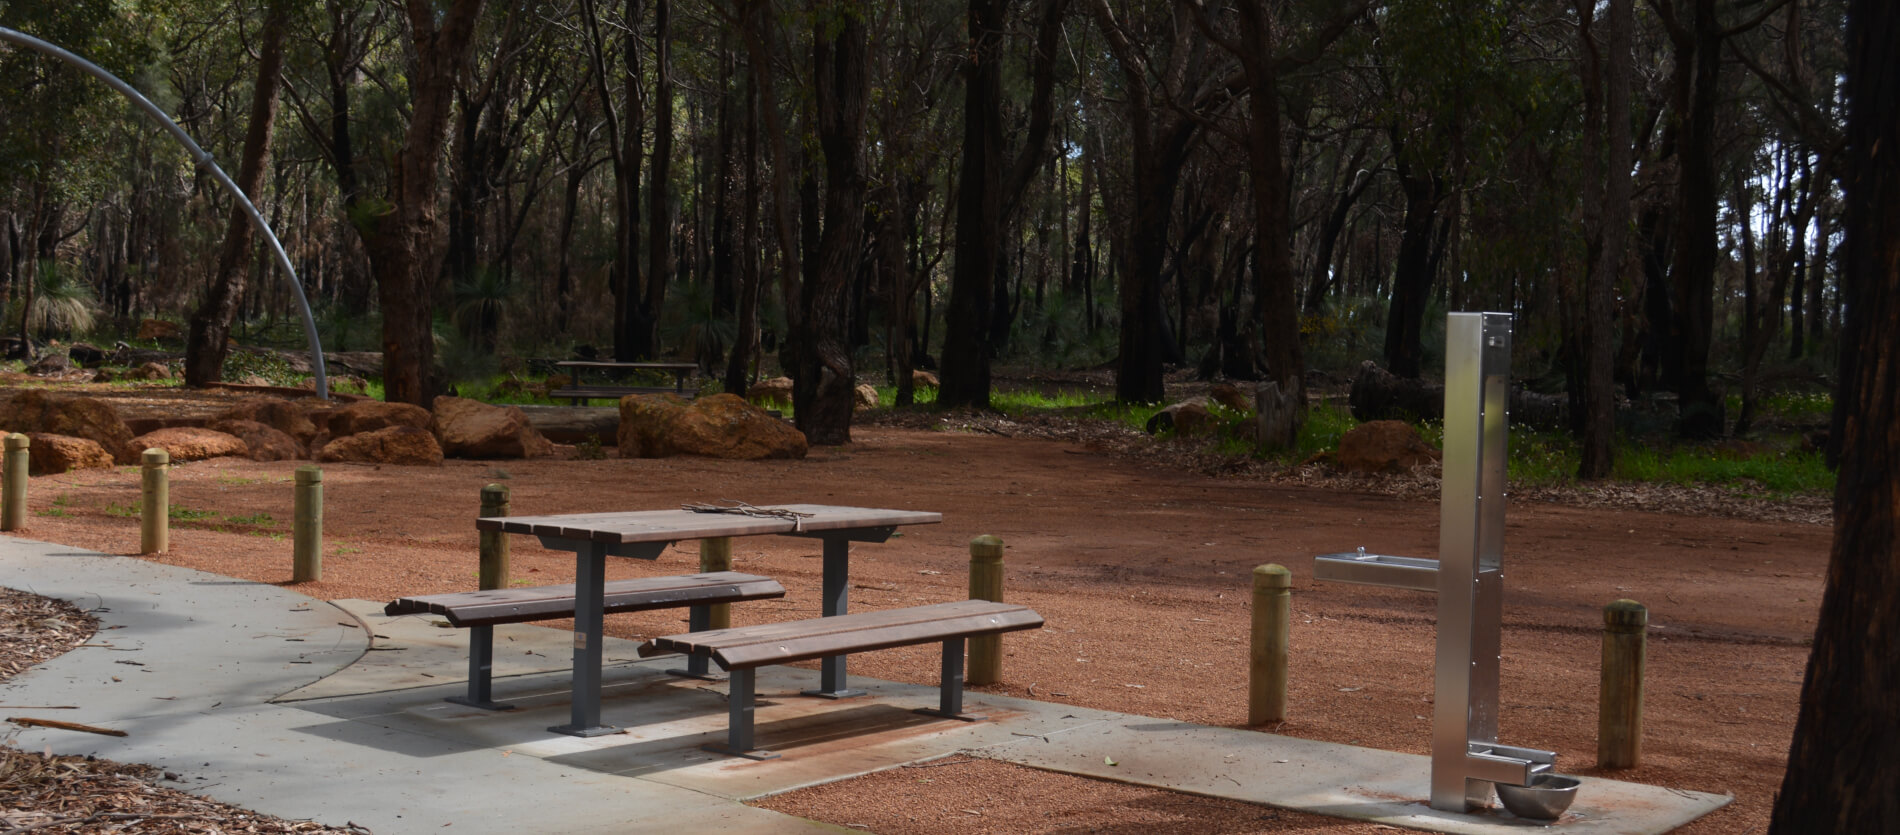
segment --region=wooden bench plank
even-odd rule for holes
[[[431,614],[445,617],[452,626],[470,628],[468,695],[452,698],[448,701],[488,709],[507,709],[512,706],[492,701],[493,628],[499,624],[570,617],[576,613],[575,585],[558,585],[452,593],[401,598],[386,605],[385,615]],[[692,608],[691,622],[694,628],[704,628],[710,605],[783,597],[786,591],[778,582],[762,576],[727,571],[675,576],[639,578],[609,582],[604,587],[604,613],[684,607]],[[705,678],[705,660],[696,660],[684,674]]]
[[[653,650],[707,654],[724,669],[731,670],[946,640],[953,637],[965,637],[1039,628],[1044,620],[1031,609],[1018,605],[971,600],[915,607],[727,629],[655,638],[649,643]]]
[[[574,612],[574,585],[564,584],[539,587],[501,589],[400,598],[384,608],[387,615],[422,614],[441,615],[457,628],[572,617]],[[734,572],[717,572],[701,574],[610,581],[604,588],[604,611],[608,613],[737,602],[783,597],[786,591],[778,582],[765,577]]]

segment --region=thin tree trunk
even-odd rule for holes
[[[670,69],[670,45],[671,25],[670,0],[655,0],[654,89],[654,135],[650,176],[647,195],[649,228],[647,239],[649,266],[635,341],[635,354],[644,357],[657,355],[659,347],[657,328],[666,288],[674,270],[671,227],[670,182],[673,142],[673,81]]]
[[[206,297],[190,318],[184,366],[186,386],[200,387],[221,379],[230,330],[246,283],[254,235],[249,216],[234,199],[215,274]],[[270,148],[281,91],[281,73],[291,4],[285,0],[272,0],[262,26],[258,68],[249,121],[236,183],[253,204],[259,200],[264,177],[269,164]]]

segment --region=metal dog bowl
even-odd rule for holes
[[[1577,778],[1559,775],[1546,774],[1538,776],[1529,786],[1516,786],[1499,783],[1494,784],[1496,791],[1505,808],[1518,817],[1543,820],[1555,820],[1573,804],[1580,782]]]

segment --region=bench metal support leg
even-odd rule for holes
[[[553,732],[584,737],[596,736],[615,732],[615,728],[600,723],[601,678],[603,655],[604,578],[607,547],[605,543],[589,541],[577,552],[576,601],[573,658],[571,719],[570,724],[548,728]]]
[[[823,562],[821,614],[827,617],[845,614],[848,609],[848,585],[849,540],[836,536],[828,536],[823,539]],[[848,698],[864,695],[866,691],[848,689],[845,655],[822,658],[820,686],[814,690],[803,691],[805,695],[836,699]]]
[[[493,625],[484,625],[469,628],[469,666],[468,691],[466,696],[449,697],[445,701],[488,710],[511,710],[515,705],[492,701]]]
[[[964,721],[982,721],[985,715],[964,713],[962,707],[965,661],[965,638],[959,637],[945,640],[942,645],[943,653],[940,683],[940,703],[937,709],[916,709],[917,713]]]
[[[708,655],[694,653],[687,655],[687,667],[666,670],[668,674],[680,677],[711,681],[717,681],[727,679],[725,675],[711,671]],[[689,620],[688,631],[696,633],[708,630],[710,626],[711,614],[709,606],[697,605],[689,607]]]
[[[779,754],[754,747],[755,683],[755,668],[730,670],[728,705],[728,740],[724,745],[713,743],[701,747],[705,750],[756,760],[775,759]]]

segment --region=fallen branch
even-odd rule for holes
[[[119,737],[127,737],[127,732],[122,730],[106,728],[56,720],[25,717],[9,717],[7,721],[24,726],[34,726],[76,731]]]

